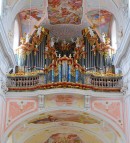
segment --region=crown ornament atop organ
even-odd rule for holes
[[[9,90],[16,89],[23,90],[25,87],[31,89],[39,85],[38,88],[44,89],[52,87],[60,87],[64,86],[69,87],[77,87],[85,89],[94,89],[93,86],[99,86],[99,90],[101,85],[102,80],[102,86],[107,87],[106,86],[110,87],[115,90],[119,91],[118,83],[121,78],[121,76],[111,72],[107,69],[111,69],[112,65],[111,60],[112,59],[113,49],[110,45],[110,39],[104,33],[100,39],[94,29],[96,27],[88,27],[82,30],[83,37],[71,38],[68,40],[65,39],[60,41],[59,37],[51,37],[49,34],[49,30],[41,26],[35,26],[35,32],[31,35],[27,34],[21,38],[21,45],[17,49],[17,56],[18,64],[16,72],[12,74],[8,75],[8,79],[10,79]],[[29,78],[31,81],[26,82]],[[98,77],[101,80],[97,80]],[[108,81],[108,77],[110,78]]]

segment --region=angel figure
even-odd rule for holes
[[[68,44],[64,38],[62,45],[61,44],[62,48],[62,51],[68,50],[70,45],[69,46],[69,42]]]
[[[91,37],[95,37],[93,36],[95,35],[92,28],[90,27],[88,27],[89,35],[90,33]]]
[[[30,37],[30,35],[28,34],[26,34],[26,43],[29,43]]]
[[[77,36],[76,43],[76,48],[79,48],[81,46],[80,42],[80,38],[78,37]]]
[[[102,39],[101,39],[103,43],[106,43],[106,34],[104,33],[102,33],[101,37],[102,35]]]
[[[40,37],[41,35],[42,30],[42,26],[40,26],[39,28],[38,26],[37,32],[37,36]]]
[[[54,47],[55,42],[54,37],[52,37],[50,43],[51,47]]]

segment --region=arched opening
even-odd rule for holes
[[[2,13],[2,6],[3,0],[0,0],[0,17]]]
[[[19,126],[12,131],[8,138],[7,143],[11,143],[11,136],[17,136],[19,133],[19,143],[23,143],[21,142],[28,143],[34,143],[35,141],[48,143],[48,139],[55,135],[59,135],[60,138],[61,136],[62,135],[73,136],[80,137],[84,143],[86,139],[87,140],[91,143],[95,142],[99,143],[110,142],[110,140],[108,136],[113,136],[113,141],[117,141],[115,142],[120,143],[124,140],[118,136],[120,135],[112,128],[112,127],[109,123],[95,115],[88,113],[90,112],[86,112],[79,110],[66,110],[62,109],[60,110],[48,110],[43,112],[37,113],[34,115],[29,117],[25,120],[19,124]],[[34,129],[31,131],[32,127]],[[92,129],[94,128],[95,130]],[[98,135],[97,133],[98,130]],[[107,132],[110,131],[109,133]]]
[[[20,38],[19,40],[20,35],[19,26],[18,19],[15,19],[14,24],[14,33],[13,46],[14,54],[16,54],[16,49],[19,45],[19,42]]]
[[[115,53],[117,49],[117,35],[116,26],[116,22],[114,18],[113,20],[111,30],[111,40],[112,48],[113,46]]]

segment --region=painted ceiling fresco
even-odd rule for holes
[[[77,111],[66,111],[62,110],[64,111],[58,111],[54,112],[56,113],[52,112],[48,114],[42,114],[39,118],[32,121],[29,123],[38,124],[43,124],[53,122],[59,122],[66,121],[77,122],[85,124],[93,124],[98,123],[98,124],[101,122],[95,119],[91,116],[90,115],[85,113],[81,113]]]
[[[111,13],[105,10],[92,10],[94,11],[89,11],[87,14],[87,16],[90,21],[93,25],[97,25],[96,26],[100,32],[101,33],[107,33],[108,35],[110,25],[111,25],[112,20],[113,16]]]
[[[31,9],[32,10],[28,9],[24,10],[19,13],[19,16],[21,20],[22,33],[24,34],[25,33],[31,32],[31,28],[32,30],[34,26],[35,25],[39,22],[37,21],[40,21],[43,16],[44,15],[42,10],[38,10],[37,8],[35,8]]]
[[[111,0],[118,6],[120,6],[118,5],[122,3],[126,4],[128,0]],[[11,6],[15,4],[15,3],[19,1],[17,0],[7,0],[7,5]],[[54,3],[59,0],[52,0],[55,1]],[[93,0],[89,0],[91,1]],[[33,1],[34,0],[32,0],[32,1]],[[40,0],[40,1],[41,1],[42,0]],[[89,1],[88,0],[88,2],[89,2]]]
[[[54,134],[45,142],[43,143],[83,143],[82,140],[77,136],[79,135],[74,134],[70,134],[60,133],[56,133],[58,134]]]
[[[23,139],[24,136],[28,137],[24,143],[63,143],[67,142],[68,143],[73,143],[73,141],[76,143],[101,143],[105,141],[108,143],[111,143],[108,141],[115,142],[115,132],[108,123],[104,122],[102,122],[102,120],[95,116],[88,113],[72,110],[58,110],[56,111],[47,112],[34,116],[32,119],[32,117],[15,129],[13,133],[13,137],[16,143],[19,143],[19,140]],[[103,135],[103,140],[99,137],[102,137]]]
[[[81,34],[82,29],[91,25],[88,21],[88,20],[95,24],[99,27],[100,26],[99,30],[103,33],[108,33],[110,26],[110,25],[112,18],[112,14],[106,11],[102,10],[100,12],[97,10],[87,11],[88,9],[83,5],[87,5],[93,1],[88,1],[88,4],[86,1],[80,0],[47,0],[43,1],[41,0],[37,0],[37,2],[33,0],[31,0],[31,1],[33,5],[39,3],[40,3],[38,7],[33,7],[31,10],[27,9],[21,11],[19,15],[21,20],[22,34],[27,33],[31,33],[29,32],[34,30],[33,29],[34,25],[42,24],[45,28],[48,28],[51,32],[50,31],[51,36],[60,37],[62,41],[64,39],[69,39],[72,37],[78,37],[82,36],[82,32]],[[83,10],[85,14],[84,16],[83,14]]]
[[[45,96],[45,106],[46,108],[55,107],[67,106],[71,107],[84,108],[84,96],[80,95],[49,95]]]
[[[72,139],[72,137],[75,142],[76,143],[103,143],[103,141],[101,139],[94,135],[88,132],[84,129],[78,128],[73,126],[72,128],[72,124],[67,125],[69,126],[58,126],[58,125],[54,127],[51,126],[47,128],[47,129],[43,131],[38,133],[37,135],[37,133],[33,136],[24,142],[25,143],[50,143],[48,142],[53,143],[71,143],[69,142],[73,143]],[[98,132],[99,131],[96,127],[96,131]],[[107,133],[108,137],[110,134],[108,135]],[[64,136],[64,141],[63,139]],[[106,142],[109,143],[111,142]],[[17,141],[16,143],[18,143]],[[54,141],[56,142],[53,142]]]
[[[61,0],[48,0],[48,16],[51,24],[75,24],[77,25],[81,23],[82,16],[83,12],[82,5],[82,0],[63,0],[65,1]]]

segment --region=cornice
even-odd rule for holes
[[[89,95],[95,97],[102,97],[111,98],[109,97],[115,98],[120,97],[118,98],[122,97],[120,98],[124,97],[122,93],[118,93],[104,92],[96,92],[89,90],[74,89],[72,88],[57,88],[55,89],[39,90],[32,92],[7,92],[6,95],[7,98],[22,98],[20,97],[25,98],[23,97],[28,98],[37,97],[39,95],[43,95],[58,94],[70,94],[74,95],[72,94],[85,95]]]

